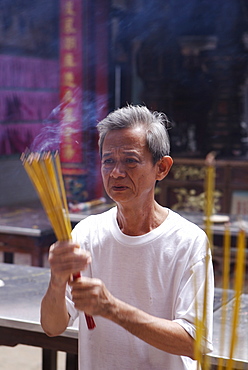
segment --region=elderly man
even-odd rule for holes
[[[169,209],[161,206],[154,200],[154,190],[156,182],[165,178],[172,166],[172,159],[169,155],[169,141],[167,131],[167,117],[162,113],[152,112],[142,106],[127,106],[111,113],[98,124],[102,179],[108,196],[115,201],[117,206],[102,214],[90,216],[77,224],[72,233],[72,243],[55,243],[50,249],[49,258],[51,269],[51,280],[41,305],[41,321],[44,331],[51,336],[60,335],[79,315],[79,369],[91,370],[164,369],[168,370],[195,369],[194,351],[196,334],[195,319],[201,319],[205,311],[204,352],[211,351],[213,284],[213,274],[210,254],[205,233],[196,226]],[[93,316],[96,323],[95,330],[87,330],[84,313]],[[81,277],[74,281],[70,277],[81,270]],[[207,285],[207,298],[204,303],[204,290]]]

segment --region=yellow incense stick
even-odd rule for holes
[[[206,343],[207,339],[206,332],[207,328],[206,327],[207,309],[208,305],[209,281],[208,276],[209,268],[209,264],[211,261],[209,251],[209,246],[207,243],[206,248],[206,257],[205,274],[206,278],[204,286],[204,295],[203,304],[202,323],[202,347],[205,354],[206,347]],[[209,360],[207,356],[203,356],[202,361],[202,370],[207,370],[209,367]]]
[[[212,223],[211,218],[213,211],[214,197],[215,177],[215,170],[214,166],[210,165],[207,165],[206,168],[205,189],[205,230],[209,240],[211,248],[212,248],[213,244]]]
[[[61,165],[60,162],[58,152],[56,152],[55,155],[55,163],[57,170],[58,179],[60,187],[62,200],[63,202],[63,206],[65,213],[65,219],[67,222],[67,227],[71,235],[71,224],[69,216],[69,212],[66,195],[62,173]]]
[[[232,368],[234,351],[237,343],[237,330],[239,322],[240,305],[242,289],[243,285],[244,278],[245,254],[245,234],[244,230],[240,230],[238,235],[237,244],[237,256],[235,270],[235,297],[233,310],[232,315],[232,323],[231,340],[230,347],[229,358],[227,362],[227,370],[231,370]]]
[[[209,245],[210,244],[206,243],[206,256],[205,275],[206,277],[204,285],[203,301],[201,305],[198,304],[197,299],[195,302],[195,308],[196,316],[195,321],[196,333],[195,346],[194,350],[195,358],[197,361],[197,369],[206,370],[210,367],[209,360],[203,353],[205,353],[206,345],[206,321],[207,314],[208,298],[209,289],[208,280],[209,263],[211,262],[209,251]],[[197,289],[197,276],[194,276],[195,292]],[[199,307],[202,307],[201,313]]]
[[[199,313],[198,303],[196,299],[195,301],[195,320],[196,336],[194,344],[194,356],[197,362],[197,370],[201,369],[200,368],[201,360],[202,359],[201,354],[201,328],[202,322],[199,317]],[[197,291],[197,278],[195,274],[194,277],[194,279],[195,295]]]
[[[223,353],[225,346],[225,340],[226,336],[225,334],[226,324],[227,308],[226,301],[227,303],[229,285],[230,271],[230,257],[231,237],[229,225],[230,224],[226,224],[225,226],[224,233],[224,247],[223,270],[223,274],[222,289],[223,287],[222,296],[221,321],[221,331],[220,348],[220,353]],[[218,366],[217,370],[221,370],[223,367],[224,361],[223,357],[219,357],[218,362]]]
[[[205,324],[207,315],[208,297],[209,286],[208,285],[208,271],[210,260],[209,250],[209,246],[207,243],[206,248],[206,252],[207,257],[206,262],[206,271],[205,269],[206,278],[204,288],[203,304],[202,308],[201,317],[202,318],[196,317],[196,332],[195,351],[195,355],[198,365],[198,367],[200,363],[201,370],[205,370],[209,368],[209,361],[207,357],[203,356],[202,352],[206,347],[206,329]],[[211,251],[213,248],[213,241],[212,224],[211,217],[213,212],[214,196],[215,180],[214,153],[209,153],[206,159],[205,187],[205,205],[204,209],[205,213],[205,229],[210,245]],[[196,313],[198,317],[197,303],[196,306]]]

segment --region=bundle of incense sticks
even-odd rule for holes
[[[230,274],[230,254],[231,240],[230,229],[229,224],[225,224],[224,235],[224,246],[223,265],[222,288],[223,288],[222,295],[221,321],[221,328],[220,332],[221,336],[220,343],[220,353],[224,352],[226,337],[225,329],[226,325],[227,317],[227,307],[226,303],[228,298],[228,294]],[[218,360],[218,366],[217,370],[222,370],[224,365],[224,360],[221,356]]]
[[[51,152],[38,153],[30,152],[22,153],[21,159],[22,163],[36,190],[39,196],[44,209],[49,219],[58,241],[66,241],[71,240],[71,225],[69,215],[67,202],[62,173],[60,161],[58,152],[53,153]],[[93,329],[95,327],[95,323],[92,317],[85,314],[87,325],[89,329]],[[73,275],[74,280],[80,277],[80,273]]]

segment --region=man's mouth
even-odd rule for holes
[[[125,186],[112,186],[112,188],[114,191],[118,191],[125,190],[128,188]]]

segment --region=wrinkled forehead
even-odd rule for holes
[[[129,128],[114,130],[109,131],[106,135],[103,142],[103,152],[107,150],[108,151],[112,149],[112,150],[116,148],[121,148],[129,150],[138,149],[142,149],[147,146],[146,140],[146,136],[145,131],[143,127],[137,126],[138,127],[133,127]]]

